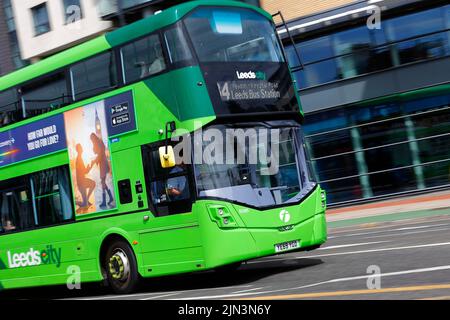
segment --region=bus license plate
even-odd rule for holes
[[[298,240],[293,240],[295,241],[291,241],[278,244],[275,244],[275,252],[281,252],[290,250],[295,249],[300,247],[300,241]]]

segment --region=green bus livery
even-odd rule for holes
[[[318,248],[327,238],[325,216],[326,196],[312,175],[302,131],[303,116],[297,91],[271,16],[263,10],[240,2],[207,0],[187,2],[111,32],[0,78],[0,289],[66,284],[75,276],[81,282],[107,282],[116,294],[134,292],[141,278],[152,277],[237,266],[243,261],[277,254]]]

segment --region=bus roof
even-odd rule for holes
[[[271,16],[267,12],[259,8],[240,2],[228,0],[199,0],[184,3],[165,10],[159,14],[148,17],[118,29],[56,54],[36,63],[11,73],[0,78],[0,91],[2,91],[28,81],[34,78],[41,76],[99,53],[145,35],[159,29],[163,28],[172,24],[179,20],[192,10],[199,6],[205,5],[214,6],[231,6],[249,8],[257,11],[271,20]]]

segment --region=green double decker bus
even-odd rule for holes
[[[247,260],[288,252],[316,249],[327,240],[325,193],[313,179],[302,132],[303,117],[297,92],[271,15],[260,9],[243,3],[230,1],[192,1],[174,7],[84,43],[0,78],[0,289],[106,281],[114,292],[124,294],[134,291],[141,278],[234,267]]]

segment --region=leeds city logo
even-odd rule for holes
[[[254,79],[265,80],[266,77],[264,72],[258,71],[260,72],[252,72],[254,71],[244,72],[236,71],[237,78],[240,80],[247,79]]]
[[[286,210],[283,209],[280,213],[279,216],[281,221],[285,223],[288,223],[290,221],[291,217],[290,213]]]
[[[40,251],[30,248],[27,252],[15,253],[11,253],[11,251],[7,251],[8,263],[10,269],[22,267],[35,266],[46,264],[55,264],[58,268],[61,264],[61,248],[55,249],[52,245],[48,245],[45,249]]]

